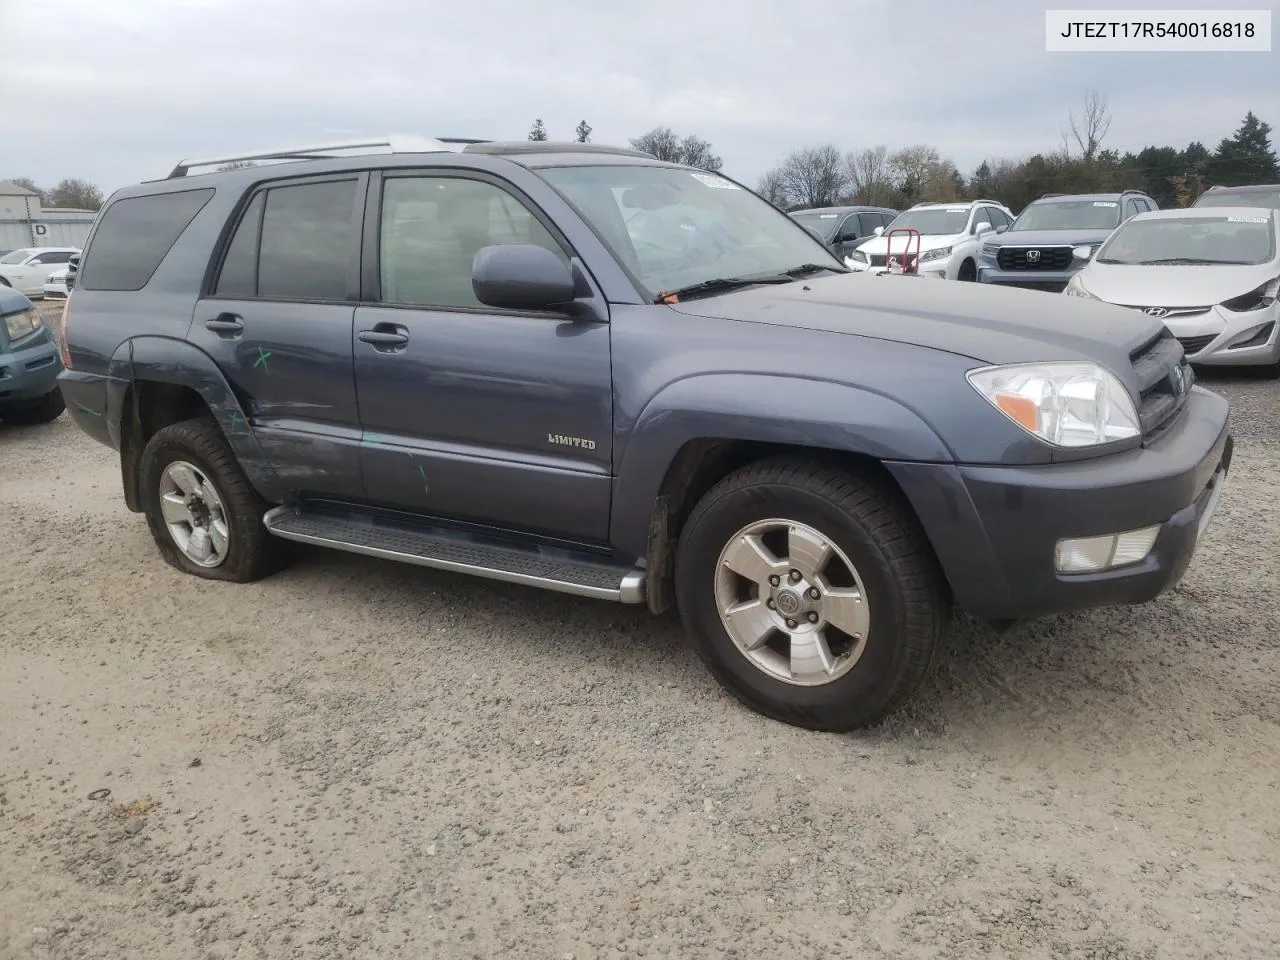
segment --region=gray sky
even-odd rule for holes
[[[1088,86],[1109,95],[1114,119],[1105,145],[1121,150],[1201,140],[1212,149],[1250,109],[1280,130],[1280,53],[1073,54],[1044,52],[1044,5],[1020,0],[645,0],[626,13],[619,0],[476,0],[448,4],[433,0],[0,0],[5,56],[0,59],[5,134],[0,139],[0,177],[28,176],[45,186],[69,176],[88,178],[107,191],[166,170],[181,157],[377,133],[524,138],[534,117],[542,116],[553,139],[571,139],[578,120],[587,119],[596,142],[621,143],[660,123],[709,139],[725,161],[725,173],[752,182],[793,148],[827,142],[846,149],[931,143],[968,173],[981,159],[1054,149]],[[1270,10],[1280,24],[1280,0],[1217,4]],[[1090,4],[1058,1],[1052,7],[1089,9]],[[1160,6],[1131,0],[1129,8]]]

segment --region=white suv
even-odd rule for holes
[[[898,228],[913,228],[919,231],[919,275],[945,279],[971,281],[977,280],[977,261],[983,235],[989,232],[1001,233],[1007,229],[1016,217],[1005,205],[989,200],[975,200],[950,203],[920,203],[903,212],[873,239],[861,244],[844,262],[855,271],[879,273],[886,271],[886,257],[890,252],[898,259],[908,253],[913,259],[917,251],[915,236],[903,233],[888,238],[884,235]]]

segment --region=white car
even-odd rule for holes
[[[953,203],[919,203],[899,215],[873,239],[861,244],[844,262],[855,271],[881,273],[888,269],[886,259],[890,253],[899,261],[905,254],[914,259],[919,249],[918,273],[923,276],[976,282],[978,258],[983,236],[989,232],[1002,233],[1014,222],[1014,214],[1005,206],[989,199]],[[887,235],[899,228],[912,228],[921,232],[919,238],[907,234]]]
[[[1142,212],[1117,228],[1085,267],[1074,276],[1063,291],[1065,295],[1097,299],[1137,310],[1161,320],[1181,343],[1188,360],[1197,365],[1265,366],[1280,373],[1280,210],[1260,207],[1205,207]]]
[[[67,281],[69,267],[60,267],[47,277],[43,286],[43,296],[47,299],[67,299],[69,292]]]
[[[80,253],[79,248],[65,247],[40,247],[15,250],[0,258],[0,283],[10,287],[29,297],[42,298],[44,285],[50,274],[67,266],[72,255]]]

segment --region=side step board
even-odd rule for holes
[[[262,520],[268,532],[285,539],[437,569],[463,573],[560,592],[630,604],[645,602],[645,573],[641,569],[616,565],[562,551],[502,543],[443,529],[406,527],[365,515],[332,514],[308,511],[290,506],[281,506],[268,511]]]

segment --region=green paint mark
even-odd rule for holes
[[[76,406],[85,413],[97,417],[102,417],[103,413],[100,411],[94,410],[77,401]]]
[[[418,470],[424,482],[426,478],[425,475],[425,471],[422,465],[418,463]]]
[[[417,465],[420,476],[423,481],[423,493],[429,495],[429,487],[426,482],[426,478],[425,471],[422,465],[419,462]]]
[[[364,438],[365,442],[376,444],[383,442],[380,434],[372,433],[365,433]]]
[[[265,372],[270,372],[266,361],[271,357],[272,353],[259,346],[258,351],[258,356],[253,365],[256,368],[261,366]]]
[[[233,431],[242,424],[247,428],[248,424],[244,418],[239,412],[233,410],[230,414],[230,426]]]

